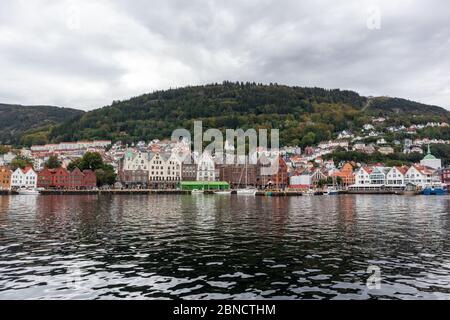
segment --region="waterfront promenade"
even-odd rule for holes
[[[188,190],[158,189],[110,189],[106,190],[44,190],[40,191],[40,195],[190,195],[192,191]],[[256,193],[256,196],[290,197],[295,196],[304,196],[305,192],[298,190],[261,190]],[[384,195],[398,195],[403,194],[397,190],[383,190],[355,191],[339,190],[338,194],[364,194],[377,195],[375,194]],[[0,190],[0,195],[17,195],[19,194],[15,191]],[[214,190],[205,190],[204,194],[214,194]],[[323,195],[325,192],[316,192],[315,195]],[[231,194],[236,194],[236,190],[232,190]]]
[[[148,195],[152,194],[169,195],[190,195],[192,191],[188,190],[175,190],[167,189],[163,190],[153,189],[110,189],[106,190],[44,190],[40,191],[40,195]],[[267,191],[261,190],[256,193],[257,196],[301,196],[304,194],[299,191],[279,191],[275,190]],[[0,195],[17,195],[18,193],[14,191],[0,191]],[[214,191],[210,191],[206,190],[208,191],[204,191],[205,194],[214,194]],[[232,191],[232,195],[236,193],[236,191]]]
[[[145,195],[155,194],[174,195],[190,195],[192,191],[188,190],[166,190],[144,189],[112,189],[110,190],[47,190],[41,191],[41,195],[84,195],[88,194],[95,195]],[[304,194],[302,192],[294,191],[259,191],[255,194],[258,196],[301,196]],[[214,191],[210,191],[206,190],[208,191],[204,191],[205,194],[214,194]],[[232,195],[236,193],[236,191],[232,191]]]

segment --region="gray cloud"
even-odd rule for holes
[[[178,0],[174,1],[117,0],[79,1],[72,0],[58,1],[45,0],[27,1],[2,0],[0,6],[0,102],[31,104],[48,104],[90,109],[109,104],[112,100],[123,99],[157,89],[231,80],[351,89],[366,95],[386,95],[402,97],[450,108],[450,26],[448,22],[449,2],[444,0],[421,1],[349,0],[342,3],[330,0],[278,1],[273,0],[249,1]],[[378,9],[380,13],[380,29],[370,29],[367,25],[377,13]]]

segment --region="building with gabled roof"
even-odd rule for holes
[[[355,172],[355,185],[358,186],[363,186],[370,185],[371,183],[370,175],[372,171],[372,168],[368,167],[361,167],[360,169]]]
[[[9,190],[11,187],[11,180],[12,172],[9,168],[9,167],[4,166],[0,166],[0,190]]]
[[[33,169],[32,167],[27,167],[23,169],[19,168],[14,171],[11,176],[11,188],[13,189],[26,188],[36,188],[37,186],[37,174]]]
[[[335,172],[331,175],[333,179],[337,180],[337,178],[340,178],[342,186],[346,186],[353,185],[355,182],[355,176],[353,170],[353,165],[348,162],[344,164],[344,165],[340,170]]]
[[[389,186],[404,186],[406,185],[405,180],[405,175],[408,170],[408,167],[405,167],[393,166],[387,174],[386,179],[386,185]]]
[[[418,186],[423,187],[431,185],[435,183],[440,183],[440,178],[438,174],[438,171],[432,168],[420,165],[412,165],[406,173],[405,176],[405,183],[409,183]]]

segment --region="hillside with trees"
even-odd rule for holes
[[[275,84],[238,83],[224,82],[223,83],[188,87],[153,92],[123,101],[114,101],[111,105],[85,113],[79,113],[58,125],[51,125],[26,131],[20,138],[21,145],[29,145],[36,143],[71,141],[90,139],[107,139],[129,143],[141,140],[163,139],[170,137],[173,130],[179,128],[192,129],[194,120],[202,120],[204,129],[213,128],[225,129],[230,128],[280,129],[282,145],[298,145],[303,147],[336,137],[337,133],[343,130],[358,130],[375,116],[395,115],[388,120],[394,124],[408,124],[427,121],[449,121],[449,112],[444,109],[397,98],[367,98],[352,91],[333,89],[294,87]]]
[[[28,106],[5,104],[0,104],[0,144],[21,144],[21,139],[26,132],[32,132],[33,130],[37,130],[38,134],[36,134],[34,141],[29,141],[32,143],[36,143],[45,142],[47,138],[45,128],[49,131],[52,126],[69,120],[78,115],[82,115],[83,111],[74,109],[49,106]]]

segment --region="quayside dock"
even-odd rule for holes
[[[140,189],[125,189],[121,190],[117,189],[118,190],[46,190],[40,191],[41,195],[148,195],[152,194],[171,195],[187,195],[191,194],[191,190],[162,190]],[[271,196],[275,197],[288,196],[303,196],[302,192],[288,191],[259,191],[255,194],[258,196]],[[205,191],[204,194],[214,194],[214,191]],[[232,191],[232,194],[236,193],[236,191]]]
[[[40,191],[40,195],[108,195],[190,195],[192,191],[190,190],[166,190],[144,189],[113,189],[109,190],[44,190]],[[339,190],[337,194],[382,195],[401,195],[408,194],[400,190]],[[300,191],[294,191],[290,190],[286,191],[276,190],[269,191],[261,190],[256,192],[256,196],[277,197],[283,197],[302,196],[305,194]],[[18,193],[14,191],[0,190],[0,196],[17,195]],[[210,195],[214,195],[214,190],[205,190],[203,194]],[[326,194],[323,192],[316,192],[315,196]],[[235,189],[230,193],[236,194]]]
[[[367,185],[369,186],[363,185],[365,186],[350,186],[345,192],[348,194],[358,194],[383,195],[387,195],[391,194],[395,195],[399,195],[403,194],[406,190],[404,186],[393,187],[389,187],[382,185]]]
[[[110,190],[46,190],[40,191],[41,195],[138,195],[161,194],[168,194],[177,195],[190,194],[190,191],[182,190],[161,190],[139,189],[112,189]]]

